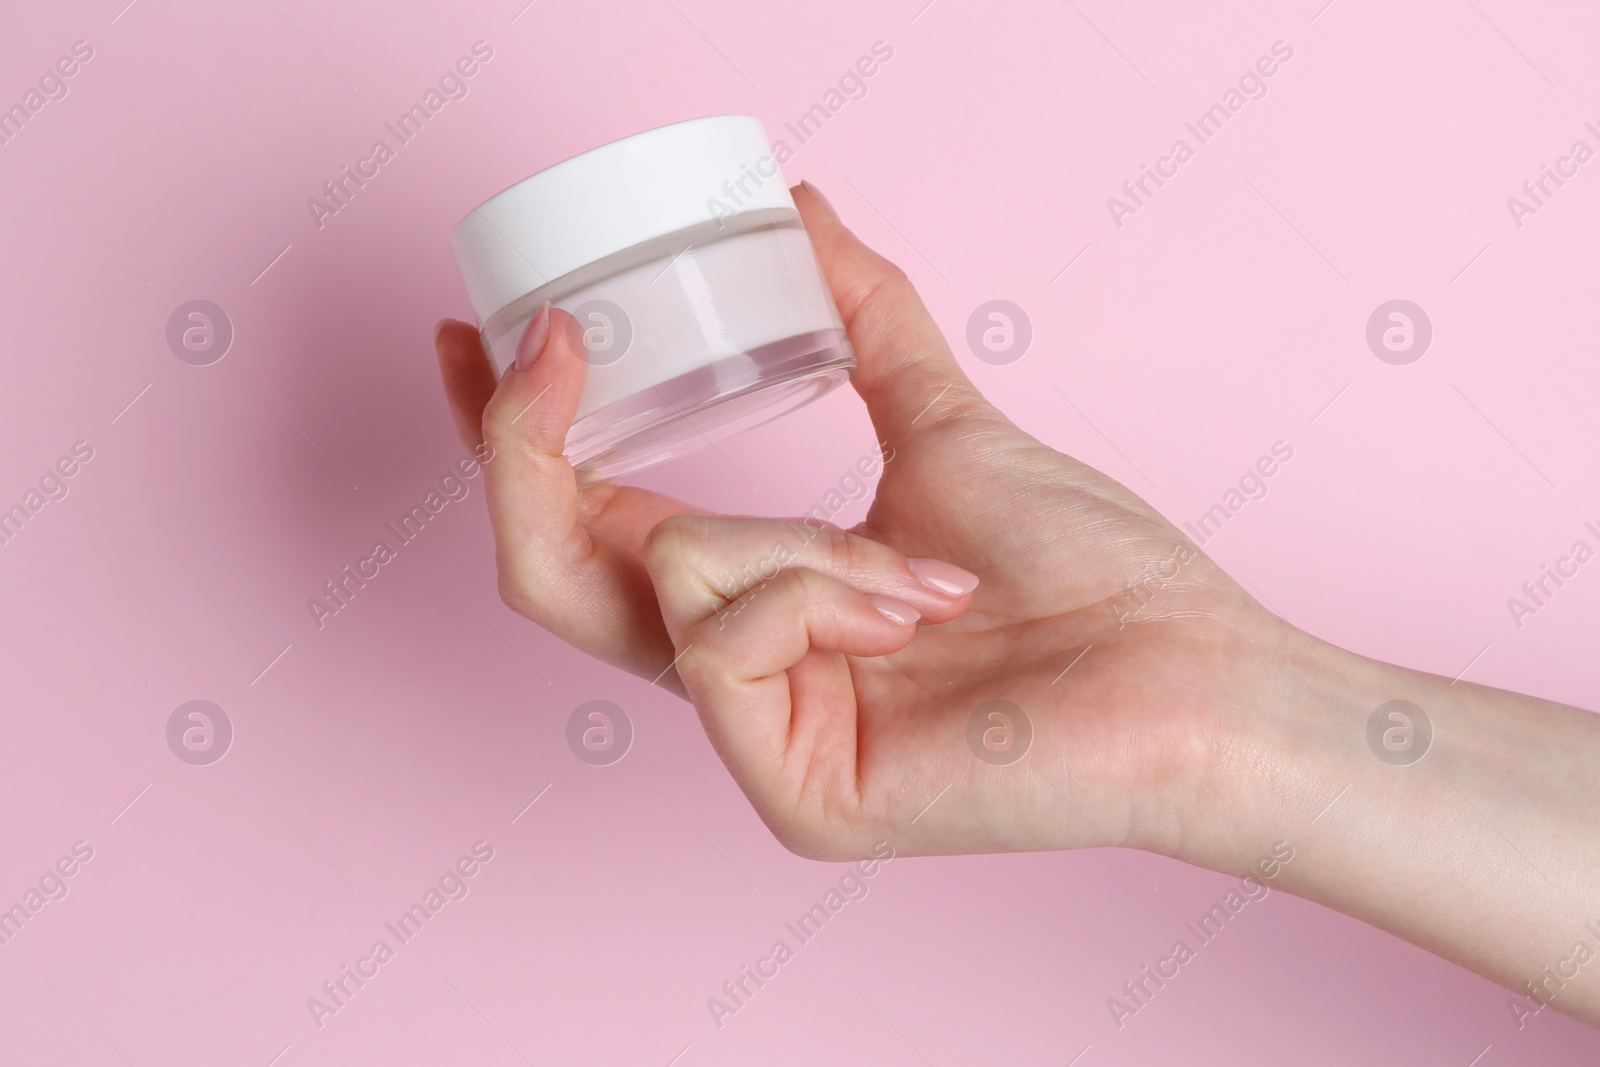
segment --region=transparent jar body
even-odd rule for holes
[[[527,322],[545,299],[575,317],[574,337],[589,364],[586,383],[564,451],[584,482],[614,477],[686,454],[798,408],[844,382],[855,363],[854,353],[797,211],[765,208],[710,221],[634,246],[570,272],[520,297],[482,323],[483,340],[499,373],[510,365]]]

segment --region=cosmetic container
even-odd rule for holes
[[[585,482],[627,474],[688,453],[800,407],[845,381],[855,361],[842,321],[760,122],[747,116],[716,116],[681,122],[614,141],[535,173],[479,205],[452,229],[449,242],[497,374],[509,367],[526,324],[546,299],[575,318],[573,337],[588,364],[586,383],[565,446],[565,454]]]

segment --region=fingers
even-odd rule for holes
[[[581,650],[677,691],[679,684],[668,668],[675,655],[640,557],[648,531],[669,515],[697,510],[667,496],[607,483],[580,488],[562,449],[582,391],[587,365],[577,349],[581,336],[566,313],[551,309],[534,318],[522,337],[517,356],[484,402],[470,399],[470,376],[445,374],[454,409],[465,422],[477,403],[477,436],[489,446],[483,467],[502,595],[507,604]],[[441,367],[471,368],[470,351],[482,360],[481,344],[465,323],[441,331]]]
[[[784,571],[743,596],[736,616],[710,616],[684,633],[677,671],[715,748],[764,819],[789,806],[782,799],[793,783],[782,772],[785,754],[803,748],[796,761],[811,767],[810,753],[826,744],[828,765],[855,773],[855,697],[849,664],[817,662],[817,652],[866,657],[887,655],[907,646],[915,630],[917,611],[904,603],[860,591],[840,579],[805,567]],[[790,671],[808,664],[804,685],[791,685]],[[804,689],[804,706],[796,707],[796,692]]]
[[[580,350],[582,335],[567,312],[549,307],[546,322],[531,321],[520,342],[515,362],[505,373],[481,415],[481,431],[494,453],[488,485],[497,540],[552,564],[578,562],[591,548],[589,534],[614,543],[636,558],[650,529],[669,515],[702,511],[662,494],[605,483],[579,489],[578,480],[563,451],[585,380],[587,365]]]
[[[483,412],[496,387],[496,380],[477,329],[467,323],[446,318],[437,325],[435,336],[436,351],[446,395],[459,439],[470,452],[483,442],[482,425]]]
[[[797,795],[808,783],[827,795],[850,796],[857,788],[857,684],[861,662],[905,649],[919,626],[952,621],[968,608],[979,577],[942,561],[909,558],[892,547],[850,532],[776,520],[677,516],[658,524],[645,544],[644,559],[675,653],[677,675],[722,759],[768,825],[793,850],[818,857],[838,852],[839,842],[796,813]]]
[[[546,303],[529,323],[522,336],[513,365],[504,374],[484,410],[482,425],[484,437],[497,456],[505,452],[523,461],[501,466],[502,471],[514,466],[523,488],[532,489],[544,513],[552,492],[576,481],[562,451],[586,380],[587,365],[572,343],[574,332],[564,327],[571,317]],[[561,529],[560,516],[547,515],[546,529]]]
[[[807,182],[791,189],[856,352],[858,366],[851,379],[866,404],[879,437],[898,449],[909,444],[915,435],[953,419],[993,411],[962,372],[942,334],[903,271],[860,241]]]
[[[586,379],[586,363],[572,345],[573,332],[563,327],[570,317],[546,304],[525,329],[513,365],[506,370],[483,413],[482,432],[493,456],[486,466],[486,485],[503,575],[508,566],[519,572],[530,566],[541,571],[570,564],[588,553],[588,538],[578,523],[578,482],[562,450]]]
[[[790,570],[806,569],[844,583],[862,593],[887,597],[907,606],[928,625],[949,621],[965,610],[979,577],[943,561],[912,559],[892,547],[857,534],[833,529],[819,529],[794,521],[677,515],[662,522],[650,533],[643,554],[669,635],[681,646],[683,634],[710,616],[731,613],[748,592]]]

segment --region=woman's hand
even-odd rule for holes
[[[1544,1003],[1600,1023],[1600,880],[1600,773],[1600,718],[1581,710],[1381,664],[1316,641],[1260,607],[1172,526],[1124,487],[1023,433],[977,394],[902,272],[858,241],[805,185],[794,192],[860,361],[853,377],[883,444],[884,470],[867,520],[849,532],[807,521],[721,517],[651,492],[608,484],[580,488],[561,451],[585,378],[570,319],[558,311],[535,319],[513,367],[497,384],[471,325],[447,321],[438,330],[439,360],[462,437],[495,450],[485,474],[505,602],[580,649],[689,697],[721,757],[768,826],[791,850],[822,859],[868,857],[882,841],[902,855],[1127,845],[1263,880],[1368,921],[1510,986],[1519,1027]],[[1369,726],[1399,699],[1432,721],[1426,759],[1398,759],[1374,746]]]
[[[509,605],[584,651],[688,695],[727,765],[775,834],[792,849],[817,858],[865,855],[882,839],[904,854],[1057,848],[1106,843],[1176,843],[1189,812],[1219,790],[1218,769],[1241,754],[1252,729],[1239,697],[1253,664],[1287,646],[1289,633],[1151,508],[1119,484],[1023,433],[980,396],[902,272],[858,241],[805,185],[794,191],[860,361],[853,378],[883,446],[884,472],[866,522],[847,532],[799,521],[720,517],[652,492],[609,484],[581,488],[561,452],[586,369],[563,312],[531,323],[515,365],[497,386],[472,326],[449,321],[439,329],[439,356],[458,425],[469,446],[485,438],[495,454],[486,474],[502,594]]]

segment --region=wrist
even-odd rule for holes
[[[1219,728],[1206,795],[1185,806],[1173,823],[1181,832],[1151,842],[1153,849],[1202,867],[1254,879],[1368,922],[1557,1009],[1600,1020],[1600,971],[1569,972],[1575,943],[1600,936],[1600,875],[1571,843],[1592,836],[1592,813],[1600,804],[1600,780],[1592,771],[1600,755],[1600,719],[1588,712],[1378,662],[1337,648],[1285,625],[1253,642],[1252,684],[1237,689],[1236,707],[1217,713]]]
[[[1363,658],[1316,639],[1264,612],[1238,629],[1239,638],[1228,652],[1227,680],[1212,694],[1207,727],[1196,746],[1203,772],[1176,786],[1146,817],[1136,819],[1131,845],[1220,872],[1242,875],[1257,869],[1259,859],[1313,833],[1359,784],[1367,795],[1383,784],[1363,780],[1382,762],[1366,747],[1365,724],[1373,711],[1390,699],[1405,698],[1408,671]],[[1414,732],[1413,744],[1428,743]]]

